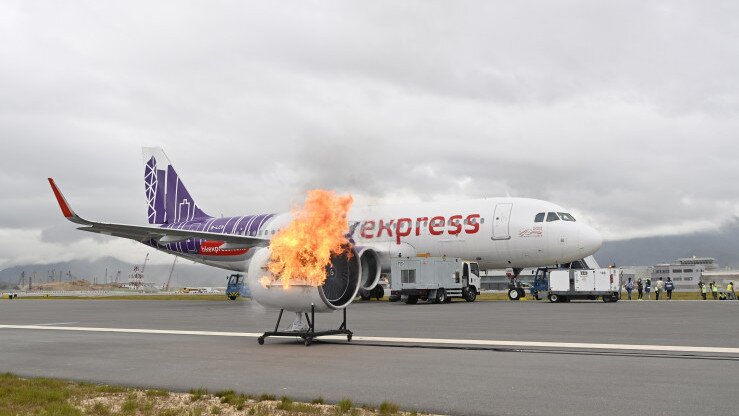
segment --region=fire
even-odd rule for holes
[[[270,241],[270,261],[267,269],[279,279],[285,288],[289,287],[292,280],[306,281],[310,286],[321,286],[326,278],[326,267],[330,265],[331,256],[343,253],[347,248],[346,235],[349,231],[347,215],[353,201],[350,195],[337,196],[333,192],[324,190],[310,190],[303,207],[293,213],[293,220],[287,227],[281,230]]]

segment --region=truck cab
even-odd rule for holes
[[[240,274],[233,274],[227,277],[227,284],[226,293],[227,297],[231,300],[236,300],[239,296],[246,297],[251,296],[245,283],[244,275]]]

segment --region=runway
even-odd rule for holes
[[[497,302],[455,303],[448,305],[410,305],[381,302],[358,303],[350,307],[347,324],[356,333],[351,345],[339,338],[309,347],[288,339],[268,339],[266,345],[258,346],[254,337],[273,327],[277,311],[266,311],[250,302],[168,301],[21,300],[0,302],[0,370],[27,376],[43,376],[179,390],[201,387],[211,390],[228,389],[252,393],[266,392],[306,400],[321,396],[332,402],[348,396],[357,402],[376,405],[386,399],[406,409],[449,414],[540,415],[557,413],[622,415],[645,412],[653,414],[736,414],[733,396],[739,380],[739,324],[736,320],[739,302],[664,302],[572,303],[566,304]],[[340,314],[318,315],[318,329],[338,325]]]

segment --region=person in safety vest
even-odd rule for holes
[[[719,289],[715,282],[711,282],[710,285],[711,290],[713,299],[715,300],[719,299],[718,298]]]
[[[729,300],[736,300],[736,296],[735,294],[733,282],[729,282],[729,283],[727,286],[727,296]]]
[[[665,289],[667,293],[668,300],[671,300],[672,298],[672,293],[674,289],[674,283],[669,276],[668,278],[667,276],[667,280],[665,284]]]
[[[707,290],[706,286],[703,282],[699,282],[699,287],[701,294],[702,300],[707,300]]]

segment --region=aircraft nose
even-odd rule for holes
[[[591,255],[601,248],[603,241],[601,234],[593,228],[582,223],[579,235],[580,239],[580,249],[588,253],[586,255]]]

